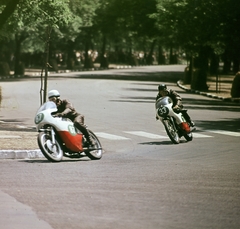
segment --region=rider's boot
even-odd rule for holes
[[[90,135],[86,136],[85,136],[87,141],[86,144],[87,147],[94,147],[94,142]]]
[[[190,121],[190,126],[193,127],[195,126],[195,124],[191,119]]]
[[[189,123],[191,127],[195,127],[195,124],[191,119],[187,112],[187,110],[182,110],[182,113],[187,122]]]
[[[75,122],[74,121],[74,125],[82,132],[85,137],[87,142],[84,144],[88,147],[94,147],[94,142],[85,126],[80,124],[81,123]]]

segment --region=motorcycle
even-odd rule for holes
[[[158,99],[155,104],[156,112],[156,118],[160,120],[163,124],[168,135],[171,141],[175,144],[179,144],[180,143],[180,139],[183,135],[187,141],[192,141],[193,137],[190,127],[190,125],[185,119],[182,113],[182,112],[186,112],[186,110],[182,110],[178,112],[174,112],[173,107],[172,109],[173,103],[172,99],[168,96],[165,96]]]
[[[55,117],[54,114],[56,114],[57,110],[56,104],[52,101],[48,101],[41,106],[38,110],[35,117],[34,121],[36,125],[36,128],[39,133],[37,139],[39,148],[45,157],[50,161],[54,162],[58,162],[62,160],[63,156],[71,158],[80,158],[86,156],[92,160],[96,160],[101,159],[103,152],[101,144],[96,135],[90,130],[88,130],[91,137],[94,143],[94,147],[87,147],[87,142],[84,136],[74,125],[72,121],[66,118]]]

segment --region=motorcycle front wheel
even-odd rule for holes
[[[168,136],[169,136],[170,140],[175,144],[179,144],[180,140],[179,136],[176,129],[175,128],[172,122],[170,121],[172,120],[167,119],[162,121],[164,122],[163,123]]]
[[[85,153],[91,160],[97,160],[101,159],[103,152],[103,150],[100,142],[96,135],[90,130],[88,130],[89,133],[94,143],[94,145],[93,149],[86,150]]]
[[[58,162],[62,160],[63,156],[63,150],[62,150],[60,145],[57,140],[56,138],[55,143],[54,145],[52,142],[52,140],[50,135],[44,132],[40,132],[38,136],[38,144],[41,151],[46,158],[50,161],[54,162]]]

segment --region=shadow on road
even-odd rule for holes
[[[217,130],[234,131],[239,132],[240,130],[240,119],[231,119],[226,117],[226,120],[224,120],[218,121],[220,120],[214,121],[197,121],[197,127],[200,127],[204,129],[211,130]]]
[[[141,81],[152,81],[171,82],[176,82],[184,77],[184,73],[182,72],[143,72],[145,71],[139,72],[135,72],[133,71],[129,72],[125,72],[122,70],[117,73],[115,71],[114,74],[82,74],[76,75],[77,77],[87,79],[102,79],[121,80]]]
[[[79,162],[82,161],[86,162],[91,161],[89,158],[85,157],[84,158],[80,158],[68,159],[63,158],[63,160],[59,162],[52,162],[46,159],[34,159],[34,160],[32,159],[22,160],[18,162],[31,163],[46,163],[46,164],[50,163],[54,164],[65,163]]]
[[[156,141],[152,142],[154,141],[148,142],[144,142],[138,144],[142,145],[175,145],[174,142],[173,144],[169,138],[169,141]],[[187,143],[187,141],[182,139],[181,141],[180,139],[180,143]],[[167,133],[166,136],[167,138]]]

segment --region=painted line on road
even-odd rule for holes
[[[240,133],[238,132],[227,131],[221,130],[208,130],[208,132],[219,134],[232,136],[239,137],[240,135]]]
[[[12,138],[16,139],[17,137],[17,139],[22,138],[20,136],[16,135],[0,135],[0,139],[12,139]]]
[[[149,133],[142,131],[123,131],[126,133],[139,136],[142,137],[144,137],[152,139],[160,139],[167,138],[169,137],[155,134]]]
[[[124,137],[116,135],[106,133],[102,132],[98,132],[94,134],[98,135],[96,136],[103,138],[113,140],[129,140],[129,138]]]
[[[202,134],[193,132],[193,137],[196,138],[194,137],[199,138],[206,138],[213,137],[213,136]]]

